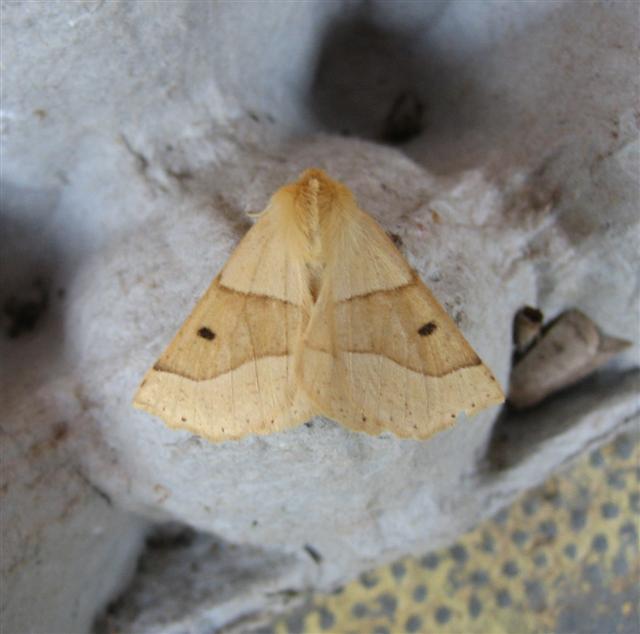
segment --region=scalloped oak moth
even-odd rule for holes
[[[135,397],[134,405],[162,418],[171,427],[184,428],[215,442],[257,434],[267,434],[296,426],[319,414],[354,430],[376,435],[387,430],[403,438],[424,439],[452,424],[459,412],[473,413],[504,401],[501,388],[450,318],[378,224],[358,207],[350,191],[318,169],[305,170],[297,182],[280,187],[154,366],[146,374]]]

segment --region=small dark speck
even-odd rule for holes
[[[598,588],[601,589],[604,583],[603,574],[602,568],[597,564],[589,564],[584,567],[582,574],[583,581],[584,580],[594,588]]]
[[[45,312],[49,303],[49,291],[44,281],[38,278],[33,281],[32,287],[27,289],[21,297],[11,297],[5,301],[3,311],[7,318],[8,324],[6,335],[10,338],[15,338],[23,334],[34,330],[41,317]]]
[[[629,569],[629,565],[623,551],[619,551],[619,552],[616,556],[612,562],[612,566],[614,574],[619,577],[624,577],[628,575],[630,571]]]
[[[489,584],[489,576],[487,572],[482,569],[476,569],[470,574],[469,579],[472,585],[477,586],[483,586]]]
[[[539,502],[537,498],[533,497],[527,499],[522,503],[522,507],[525,514],[529,516],[533,515],[537,511],[539,506]]]
[[[365,415],[362,415],[362,421],[365,422],[367,421],[367,419]]]
[[[586,510],[582,509],[575,509],[571,511],[570,518],[570,525],[573,531],[578,532],[586,526]]]
[[[512,541],[518,546],[523,546],[528,539],[529,536],[527,532],[519,529],[513,532],[511,536]]]
[[[210,341],[214,339],[215,339],[215,333],[207,327],[201,327],[198,331],[198,336]]]
[[[430,553],[421,558],[420,562],[421,566],[426,568],[432,570],[438,567],[439,561],[439,556],[434,553]]]
[[[606,551],[608,547],[608,542],[606,536],[601,533],[595,536],[592,542],[592,548],[597,552],[602,553]]]
[[[386,616],[391,617],[393,616],[396,610],[397,606],[397,599],[392,594],[388,593],[384,593],[377,597],[377,601],[380,607],[380,609]]]
[[[449,621],[451,617],[451,613],[450,609],[445,606],[441,606],[437,608],[435,615],[436,621],[440,624],[444,624]]]
[[[478,617],[482,610],[482,602],[473,594],[469,600],[468,609],[469,615],[474,619]]]
[[[307,428],[311,428],[313,427],[313,423],[311,422],[305,422],[304,424]]]
[[[332,628],[335,622],[335,616],[331,611],[323,607],[318,610],[320,625],[321,629],[326,630]]]
[[[631,543],[635,543],[638,538],[638,532],[634,522],[626,522],[620,527],[618,531],[620,536],[621,541],[626,544]]]
[[[626,483],[623,470],[618,469],[613,471],[612,471],[607,474],[607,484],[612,488],[619,490],[624,490]]]
[[[495,541],[493,537],[490,533],[484,532],[482,542],[480,546],[483,551],[489,553],[493,553],[495,549]]]
[[[361,602],[357,602],[352,608],[352,613],[354,617],[359,618],[364,618],[367,613],[367,606]]]
[[[407,619],[405,626],[405,632],[411,633],[420,632],[422,629],[422,622],[421,618],[417,615],[412,615]]]
[[[371,572],[365,572],[360,575],[360,583],[366,588],[371,588],[375,586],[380,580]]]
[[[499,607],[505,608],[511,605],[511,597],[509,591],[505,589],[498,590],[496,597],[496,601]]]
[[[633,452],[633,443],[630,437],[626,435],[620,435],[614,443],[614,447],[616,455],[621,458],[626,459],[630,458]]]
[[[513,578],[518,575],[519,569],[515,561],[511,560],[506,561],[502,567],[502,571],[505,576]]]
[[[418,334],[423,337],[430,335],[437,329],[437,325],[434,321],[430,321],[422,326],[418,329]]]
[[[181,417],[181,421],[184,422],[186,422],[187,419],[185,417]]]
[[[385,141],[399,144],[407,141],[419,135],[423,129],[424,104],[418,95],[412,91],[407,91],[399,94],[393,103],[385,119],[383,129],[382,136]]]
[[[456,563],[460,564],[464,564],[468,558],[468,554],[466,549],[463,545],[458,543],[453,545],[450,549],[450,554],[452,558]]]
[[[149,535],[146,540],[146,544],[148,549],[169,551],[187,548],[193,543],[196,537],[195,531],[189,528],[186,528],[174,533],[165,533],[159,532]]]
[[[603,456],[601,450],[594,450],[589,457],[589,461],[592,467],[597,467],[602,466],[604,462]]]
[[[400,235],[397,234],[392,232],[388,232],[388,234],[391,239],[396,247],[401,248],[403,245],[403,241]]]
[[[557,534],[557,527],[554,521],[550,520],[542,521],[538,526],[538,530],[541,534],[545,540],[551,541],[554,540]]]
[[[307,544],[304,547],[304,549],[314,562],[318,564],[322,562],[322,555],[314,548],[311,545]]]

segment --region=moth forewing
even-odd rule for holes
[[[452,424],[460,411],[474,413],[504,400],[501,388],[448,315],[411,268],[376,221],[358,208],[350,191],[318,169],[306,170],[297,182],[280,188],[185,322],[165,352],[145,376],[133,404],[163,418],[170,426],[184,428],[214,441],[240,438],[249,434],[265,434],[293,427],[316,415],[324,415],[353,430],[376,434],[388,430],[403,438],[425,438]]]

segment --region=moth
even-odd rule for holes
[[[384,230],[358,206],[350,190],[318,169],[308,169],[293,183],[278,189],[161,356],[145,376],[134,399],[134,405],[162,418],[170,427],[183,428],[215,442],[281,431],[298,425],[320,414],[350,429],[375,435],[388,430],[403,438],[424,439],[454,423],[459,412],[474,413],[505,400],[500,386],[436,299],[399,252]]]

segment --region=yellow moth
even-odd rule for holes
[[[297,182],[280,187],[209,287],[164,353],[144,377],[133,404],[165,420],[170,427],[185,428],[212,441],[234,440],[249,434],[267,434],[296,426],[319,414],[353,429],[375,435],[388,430],[401,437],[423,439],[452,424],[460,410],[470,414],[505,400],[501,388],[438,302],[401,255],[383,229],[357,205],[351,192],[317,168],[305,171]]]

